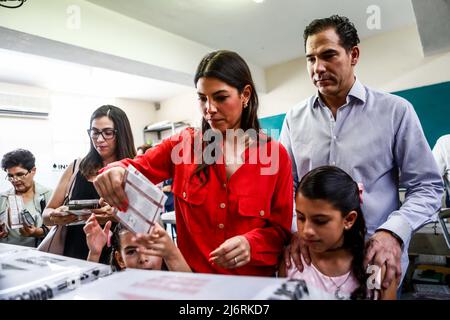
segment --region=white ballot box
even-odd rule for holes
[[[112,275],[81,287],[75,291],[55,297],[57,299],[92,300],[147,300],[151,299],[176,300],[289,300],[299,299],[313,300],[334,299],[334,296],[311,287],[307,287],[303,281],[291,281],[285,278],[278,278],[220,275],[163,271],[129,269]]]
[[[16,299],[35,300],[44,300],[53,298],[58,295],[65,292],[76,289],[87,283],[110,274],[111,270],[110,266],[43,252],[27,247],[5,244],[0,244],[0,300]]]

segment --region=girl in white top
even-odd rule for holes
[[[303,268],[302,272],[296,268],[294,262],[286,273],[289,278],[304,279],[308,285],[333,294],[338,299],[350,298],[355,299],[396,299],[396,281],[386,290],[380,290],[380,279],[385,270],[372,266],[366,269],[363,263],[365,252],[365,240],[366,230],[364,218],[361,209],[361,194],[357,183],[345,171],[333,166],[322,166],[311,171],[303,177],[299,184],[296,196],[296,207],[298,231],[299,238],[308,246],[311,260],[311,265],[306,264],[302,255]],[[286,271],[284,264],[280,267],[280,275],[285,277]],[[374,274],[370,275],[366,272]]]

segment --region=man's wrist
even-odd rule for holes
[[[401,248],[403,245],[403,241],[400,236],[399,236],[394,232],[390,230],[384,229],[379,229],[375,232],[383,231],[388,233],[396,239],[400,246]]]

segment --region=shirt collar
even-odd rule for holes
[[[45,194],[50,192],[50,188],[49,190],[48,188],[43,186],[36,182],[34,182],[35,188],[35,194],[39,196],[43,196]]]
[[[355,77],[355,81],[347,96],[346,101],[348,104],[350,101],[350,97],[355,98],[361,101],[364,105],[366,101],[366,92],[365,88],[360,81],[356,78]],[[317,91],[314,97],[313,102],[313,107],[321,106],[324,107],[326,106],[322,99],[320,98],[319,91]]]
[[[43,196],[47,193],[51,192],[51,190],[46,187],[45,187],[34,181],[34,188],[35,198],[39,198]],[[1,196],[8,197],[8,195],[15,194],[15,190],[14,187],[12,187],[5,192],[1,194]]]

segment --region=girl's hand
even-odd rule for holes
[[[158,224],[155,225],[150,234],[138,234],[132,239],[140,245],[137,250],[138,253],[142,254],[162,257],[167,267],[170,271],[185,272],[190,272],[192,271],[180,251],[166,231]]]
[[[210,255],[209,261],[223,268],[231,269],[243,266],[250,262],[251,258],[251,248],[249,243],[247,239],[243,236],[236,236],[226,240],[224,243],[223,243],[216,249],[211,252]]]
[[[66,225],[73,222],[78,220],[78,218],[76,215],[65,212],[63,212],[67,210],[67,206],[61,206],[55,209],[49,214],[50,220],[53,224],[60,225]]]
[[[100,256],[103,248],[108,242],[111,224],[111,221],[108,221],[105,225],[103,229],[100,226],[96,218],[95,214],[92,214],[87,221],[83,229],[86,235],[86,239],[88,247],[90,251],[90,255],[96,256]]]
[[[149,255],[157,256],[161,257],[166,260],[170,260],[176,258],[180,252],[166,231],[157,223],[153,227],[151,234],[137,234],[134,240],[143,247],[138,248],[138,253],[143,253]]]

